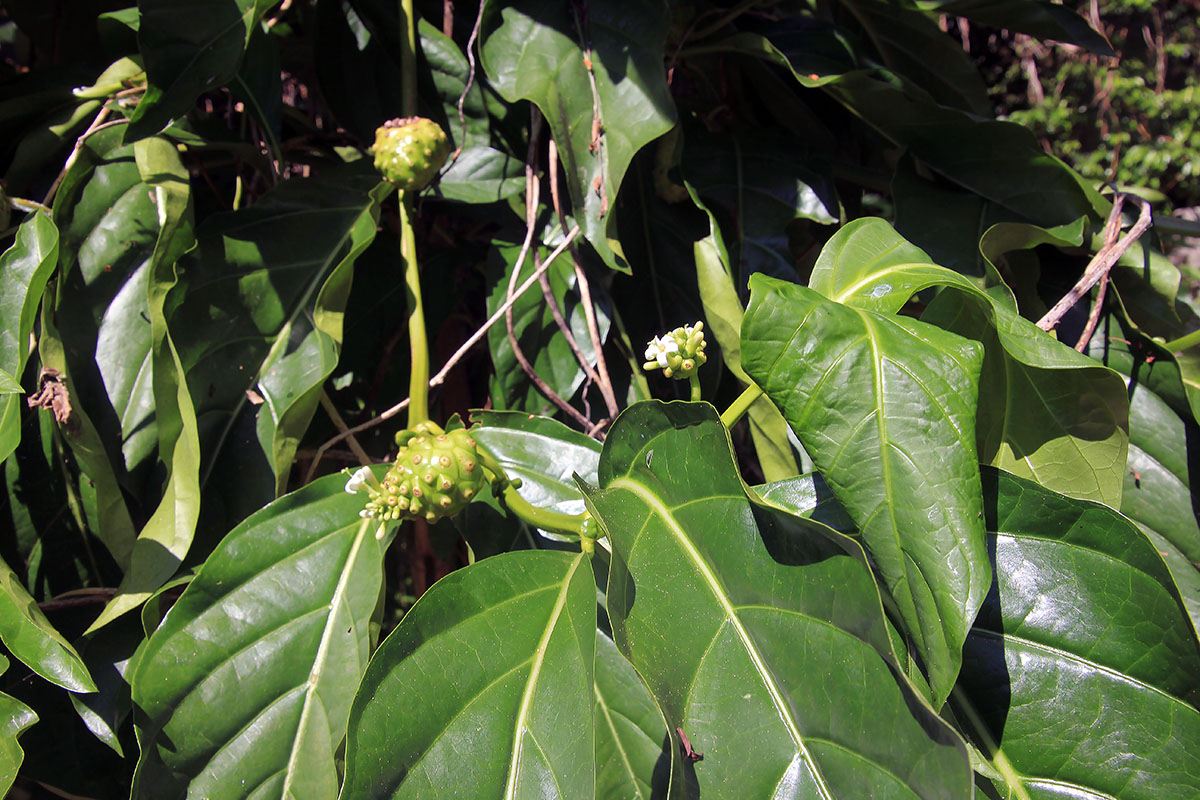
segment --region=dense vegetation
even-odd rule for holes
[[[301,0],[144,0],[135,7],[5,0],[0,157],[8,215],[0,259],[0,642],[4,643],[0,785],[15,797],[562,798],[1200,798],[1200,533],[1192,490],[1200,396],[1197,323],[1157,237],[1169,221],[1108,177],[1190,202],[1192,143],[1144,123],[1164,104],[1194,117],[1187,77],[1165,70],[1160,92],[1113,89],[1102,116],[1117,159],[1049,103],[1020,111],[1006,99],[1016,83],[970,37],[998,36],[1019,55],[1049,39],[1075,48],[1052,83],[1073,98],[1075,78],[1136,36],[1104,37],[1068,8],[1035,0],[740,2]],[[1150,8],[1163,40],[1192,47],[1173,11]],[[1069,127],[1078,172],[1045,151]]]

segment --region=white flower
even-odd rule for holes
[[[354,494],[364,487],[370,476],[370,469],[364,466],[355,472],[347,482],[345,488],[346,493]]]

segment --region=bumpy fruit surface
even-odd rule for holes
[[[407,431],[396,437],[403,440],[395,462],[383,478],[381,490],[374,494],[366,509],[367,515],[385,520],[422,519],[430,523],[456,515],[471,501],[486,482],[475,442],[466,429],[458,429],[446,433],[418,430],[410,437]]]
[[[413,117],[392,120],[377,129],[375,143],[373,148],[376,168],[389,180],[405,191],[423,189],[437,173],[449,155],[450,145],[447,136],[440,126],[428,119]]]

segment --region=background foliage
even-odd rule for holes
[[[4,177],[0,295],[0,676],[0,786],[15,797],[215,797],[918,798],[1200,798],[1200,531],[1192,485],[1200,404],[1197,322],[1157,233],[1181,227],[1162,213],[1136,235],[1139,201],[1101,185],[1112,178],[1167,206],[1194,202],[1193,40],[1184,5],[1106,8],[1099,30],[1065,6],[1037,1],[666,2],[493,0],[481,4],[368,0],[90,0],[74,3],[5,0],[0,28],[0,164]],[[431,367],[431,416],[448,428],[468,424],[496,479],[454,520],[384,525],[365,518],[340,469],[391,460],[412,374]],[[455,151],[432,186],[400,198],[370,165],[374,128],[412,106],[446,130]],[[643,369],[645,341],[701,319],[709,354],[695,386]],[[1086,275],[1096,277],[1062,313],[1051,308]]]

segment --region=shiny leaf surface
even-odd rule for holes
[[[613,554],[607,596],[615,639],[650,687],[672,728],[681,727],[703,759],[685,764],[702,794],[744,798],[896,796],[961,798],[970,792],[970,770],[962,743],[888,668],[893,658],[877,588],[860,549],[850,540],[825,527],[748,496],[736,467],[727,431],[708,404],[651,402],[631,406],[614,424],[602,453],[598,489],[588,491],[589,504],[611,539]]]
[[[229,533],[150,638],[134,669],[132,680],[136,724],[141,751],[132,797],[199,796],[281,796],[328,799],[337,793],[338,779],[335,757],[344,733],[353,694],[367,663],[370,619],[378,598],[382,575],[382,550],[373,524],[358,517],[364,497],[343,492],[344,476],[330,476],[272,503]]]
[[[673,745],[661,713],[633,667],[620,653],[611,639],[601,631],[597,632],[595,679],[596,800],[648,800],[667,796],[667,785],[671,767]]]
[[[943,701],[957,676],[962,642],[987,589],[988,571],[983,535],[975,443],[975,411],[982,352],[978,344],[908,318],[889,316],[829,301],[810,289],[756,275],[751,281],[752,294],[742,331],[744,368],[782,412],[817,467],[860,530],[864,544],[881,574],[928,669],[936,706]]]
[[[580,553],[537,551],[498,555],[449,574],[423,596],[373,656],[351,712],[342,796],[358,798],[426,798],[450,790],[465,797],[581,799],[594,797],[593,664],[595,653],[595,588],[589,560]]]
[[[984,475],[989,546],[994,558],[996,580],[965,647],[961,697],[970,706],[968,714],[984,722],[983,744],[995,744],[1009,786],[1018,785],[1031,798],[1093,797],[1154,798],[1200,795],[1200,756],[1193,744],[1200,740],[1199,687],[1200,651],[1171,576],[1151,544],[1127,519],[1100,505],[1063,497],[1013,475],[990,469]]]

